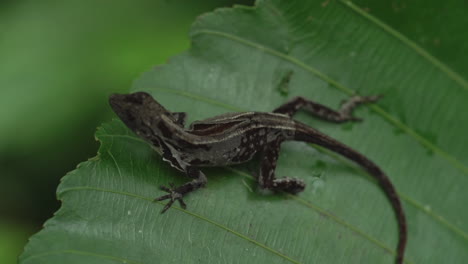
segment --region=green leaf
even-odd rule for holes
[[[146,73],[135,82],[132,91],[146,90],[170,110],[188,112],[192,121],[231,111],[253,110],[270,111],[293,96],[301,95],[330,106],[337,106],[341,100],[355,93],[364,95],[381,94],[386,95],[377,105],[361,107],[355,114],[364,119],[363,123],[338,125],[321,122],[301,113],[297,118],[344,142],[374,160],[391,178],[402,198],[408,219],[409,238],[406,263],[463,263],[468,261],[468,212],[463,203],[468,197],[468,158],[465,141],[468,130],[468,86],[465,80],[411,42],[348,2],[264,0],[258,2],[255,8],[240,7],[221,9],[198,18],[191,31],[192,46],[189,51]],[[298,177],[306,181],[308,188],[298,196],[260,194],[249,172],[257,170],[255,162],[240,167],[203,169],[209,180],[207,187],[186,197],[188,209],[184,211],[176,206],[163,215],[159,214],[164,203],[152,203],[152,198],[162,195],[157,186],[171,182],[180,184],[188,180],[160,159],[146,143],[139,139],[117,120],[102,125],[96,135],[101,144],[97,157],[81,164],[64,178],[58,189],[58,197],[64,205],[37,235],[33,236],[20,259],[21,263],[289,263],[393,263],[398,231],[393,212],[381,189],[355,165],[306,144],[294,142],[283,144],[277,174]]]
[[[356,0],[355,4],[362,7],[371,14],[377,17],[415,42],[432,55],[439,59],[456,72],[463,76],[465,79],[468,78],[468,61],[465,57],[459,55],[468,53],[468,34],[461,34],[468,27],[468,20],[464,14],[468,6],[466,1],[445,1],[441,6],[441,2],[436,0],[414,0],[410,2],[402,0],[388,1]]]

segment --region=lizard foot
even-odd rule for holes
[[[359,105],[367,103],[371,103],[376,102],[384,96],[380,95],[374,95],[372,96],[354,96],[348,99],[341,102],[341,107],[340,112],[342,116],[343,121],[350,121],[361,122],[362,120],[363,119],[355,117],[352,115],[352,111]]]
[[[380,94],[376,95],[366,96],[362,96],[356,95],[351,97],[347,99],[342,100],[340,104],[342,106],[346,104],[349,104],[354,106],[360,104],[368,103],[372,103],[376,102],[382,98],[384,96]]]
[[[161,201],[165,200],[170,199],[169,201],[164,207],[161,212],[161,214],[165,212],[171,207],[173,203],[177,200],[182,208],[185,209],[186,205],[182,198],[183,198],[183,194],[180,193],[175,190],[176,189],[174,185],[174,184],[171,183],[169,184],[171,188],[169,188],[165,186],[160,186],[160,189],[168,193],[168,194],[159,197],[154,200],[155,201]]]
[[[282,177],[284,178],[279,178],[274,180],[273,182],[273,186],[275,190],[282,191],[293,194],[296,194],[303,191],[306,185],[301,179],[286,177]]]

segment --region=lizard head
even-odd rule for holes
[[[109,98],[109,104],[118,117],[132,130],[138,135],[146,139],[150,139],[152,133],[154,133],[153,128],[155,128],[161,120],[163,115],[170,115],[170,112],[167,110],[155,100],[154,100],[150,94],[143,92],[135,92],[137,93],[125,94],[112,94]]]

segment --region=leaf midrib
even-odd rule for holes
[[[395,252],[378,240],[366,234],[362,231],[356,227],[335,216],[335,214],[330,214],[325,210],[304,199],[298,197],[294,195],[286,194],[289,197],[317,211],[322,214],[324,214],[334,219],[338,223],[344,226],[349,228],[359,234],[378,245],[390,253],[395,254]],[[147,143],[136,137],[132,137],[127,135],[109,134],[104,135],[100,135],[100,137],[123,138],[133,140],[147,145]],[[229,167],[224,167],[225,169],[235,173],[245,178],[255,181],[255,179],[250,175],[240,170]],[[74,188],[68,188],[67,191]]]
[[[194,36],[200,34],[204,34],[224,37],[231,40],[236,41],[242,44],[261,50],[288,61],[310,72],[319,78],[340,90],[350,96],[352,95],[356,95],[357,93],[351,89],[341,84],[329,76],[306,64],[298,59],[287,54],[282,53],[262,45],[228,33],[212,30],[197,30],[191,34]],[[461,171],[464,175],[468,176],[468,167],[461,163],[458,159],[441,148],[433,144],[423,136],[418,133],[403,123],[380,107],[373,104],[370,109],[394,126],[402,130],[409,136],[424,146],[440,156],[455,168]]]
[[[363,231],[342,219],[322,208],[316,205],[311,202],[294,195],[287,194],[287,196],[313,210],[328,217],[338,224],[343,226],[351,230],[360,236],[386,251],[396,257],[396,252],[389,247],[389,246],[367,234]],[[146,197],[131,193],[86,186],[79,186],[62,190],[60,194],[72,190],[79,190],[83,189],[90,190],[101,191],[125,195],[150,201],[154,201],[154,200]],[[200,219],[205,220],[234,234],[266,249],[274,253],[277,251],[267,249],[261,245],[263,244],[244,235],[236,231],[232,232],[224,227],[223,225],[219,224],[214,221],[182,209],[173,205],[173,207],[180,211],[185,212]],[[103,134],[98,136],[99,138],[103,137],[118,138],[123,138],[135,141],[147,145],[148,143],[137,137],[133,137],[129,135],[111,134]],[[233,172],[243,177],[254,181],[255,179],[249,174],[231,167],[225,167],[225,170]],[[406,258],[405,263],[414,263],[407,258]],[[164,205],[161,201],[157,203]],[[110,153],[109,149],[106,153]]]
[[[438,223],[447,228],[453,232],[457,235],[468,241],[468,233],[463,230],[433,210],[430,211],[424,210],[424,206],[415,199],[411,198],[411,196],[399,192],[399,194],[403,200],[407,202],[423,212],[432,218]],[[171,89],[162,88],[158,87],[159,88],[151,88],[154,90],[175,94],[187,97],[202,102],[208,103],[212,103],[217,106],[223,107],[230,110],[239,111],[247,111],[243,109],[233,106],[226,103],[219,102],[215,100],[191,93],[190,92]],[[137,138],[133,139],[143,142],[145,142]],[[333,154],[333,158],[341,160],[334,155]],[[133,138],[130,136],[126,136],[124,137]],[[332,153],[328,153],[329,156]]]
[[[333,219],[337,223],[351,230],[385,251],[395,256],[395,252],[382,242],[372,237],[356,227],[348,223],[318,206],[308,201],[292,195],[287,195],[292,199],[312,209]],[[177,206],[172,206],[172,208],[185,213],[191,216],[211,224],[256,245],[292,263],[300,264],[300,262],[276,250],[235,230],[221,224],[215,221],[198,214],[183,209]],[[154,202],[154,199],[132,193],[88,186],[78,186],[74,187],[62,189],[61,194],[72,191],[76,191],[83,190],[104,192],[123,195],[151,202]],[[228,170],[233,172],[241,176],[254,180],[244,172],[229,168]],[[32,258],[53,253],[44,252],[40,254],[30,256]],[[403,262],[410,264],[415,263],[407,259]],[[100,255],[99,254],[91,253],[87,255]],[[161,205],[165,204],[162,202],[155,202]],[[64,252],[69,250],[63,250]],[[114,258],[118,257],[111,257]]]
[[[296,264],[300,264],[302,263],[272,248],[265,245],[260,242],[240,233],[237,231],[210,219],[198,214],[183,209],[175,205],[171,207],[171,210],[177,210],[184,213],[213,225],[239,237],[240,238],[252,243],[284,259]],[[66,188],[60,191],[60,196],[67,192],[84,190],[111,193],[115,194],[122,195],[159,204],[164,206],[164,202],[154,201],[154,198],[151,198],[140,195],[134,193],[114,190],[108,189],[89,186],[75,186],[77,187]]]

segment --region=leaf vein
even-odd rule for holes
[[[348,223],[344,220],[330,213],[324,209],[316,205],[311,202],[297,196],[295,195],[285,194],[290,198],[316,211],[321,214],[325,215],[337,223],[349,229],[371,242],[380,247],[385,251],[395,256],[396,256],[395,250],[393,250],[382,242],[376,239],[362,231],[356,227]],[[231,167],[226,167],[226,169],[251,180],[255,179],[249,174]],[[414,263],[406,258],[405,263]]]
[[[342,91],[350,95],[357,94],[353,90],[339,83],[330,77],[314,68],[293,57],[275,50],[248,40],[238,37],[234,35],[218,31],[210,30],[200,30],[193,33],[192,36],[203,34],[211,35],[223,37],[258,49],[284,59],[303,68]],[[468,167],[461,162],[455,157],[432,143],[424,137],[422,136],[381,108],[374,105],[375,106],[368,106],[391,124],[402,130],[422,145],[432,150],[443,158],[456,168],[468,176]]]
[[[118,171],[120,177],[122,178],[122,174],[119,166],[115,158],[109,149],[107,152],[112,159]]]
[[[409,203],[414,205],[417,209],[421,210],[428,215],[432,217],[440,224],[445,226],[457,234],[468,240],[468,234],[464,231],[452,223],[447,220],[439,214],[435,213],[433,210],[429,213],[426,209],[425,211],[423,206],[415,200],[406,195],[399,192],[401,198]],[[185,91],[184,95],[194,99],[201,98],[201,96],[197,95],[193,95]],[[155,88],[158,90],[165,92],[175,93],[173,89],[163,89]],[[375,106],[371,106],[376,108],[373,110],[379,111],[382,109]],[[326,151],[327,155],[333,156],[333,153]],[[315,145],[310,145],[317,149],[319,149],[319,147]],[[205,102],[212,101],[211,100],[202,100]],[[183,93],[176,93],[181,95]]]
[[[404,35],[370,14],[364,11],[349,0],[340,0],[339,2],[344,5],[348,7],[354,11],[358,14],[364,17],[379,27],[392,36],[398,39],[404,44],[412,49],[421,56],[437,67],[451,79],[461,86],[463,89],[468,90],[468,81],[465,79],[442,62],[430,54],[413,41],[406,37]]]
[[[402,199],[410,204],[436,220],[439,224],[444,225],[450,230],[456,234],[467,240],[468,240],[468,234],[463,230],[447,220],[447,219],[432,210],[425,209],[423,205],[409,196],[398,191],[398,194]],[[341,157],[337,155],[329,150],[319,146],[312,144],[310,144],[318,150],[323,153],[345,164],[349,167],[353,169],[357,172],[366,175],[368,174],[365,171],[358,167],[347,162]],[[368,179],[374,181],[373,177]]]
[[[183,209],[176,206],[173,206],[170,208],[178,210],[191,216],[199,219],[209,223],[230,233],[235,235],[240,238],[252,243],[288,261],[292,263],[298,264],[302,263],[274,249],[269,247],[264,244],[249,237],[235,230],[221,224],[213,220],[207,218],[203,216]],[[88,186],[78,186],[76,187],[67,188],[62,190],[61,195],[66,192],[73,191],[85,190],[98,191],[116,194],[123,195],[151,202],[154,202],[154,199],[128,192],[112,190],[107,189],[103,188],[99,188]],[[162,202],[156,202],[157,203],[163,205],[165,204]]]
[[[91,256],[95,257],[108,259],[117,261],[120,263],[138,264],[142,264],[144,263],[134,261],[119,257],[117,257],[109,255],[99,254],[91,252],[79,250],[69,249],[63,249],[65,250],[50,251],[44,252],[39,254],[33,255],[24,260],[36,258],[49,255],[60,254],[64,253],[80,255]]]

